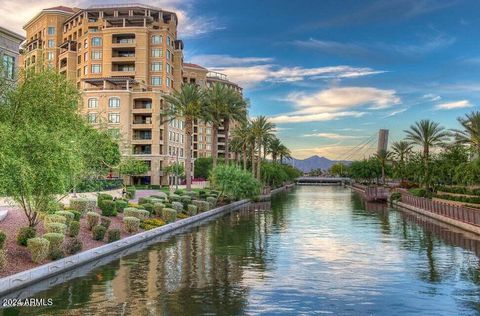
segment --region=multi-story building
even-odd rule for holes
[[[19,54],[19,49],[20,45],[25,39],[24,37],[16,33],[2,27],[0,27],[0,56],[2,64],[2,71],[3,71],[0,75],[13,80],[18,66]]]
[[[175,13],[144,5],[130,4],[132,5],[94,6],[87,9],[56,7],[43,10],[24,26],[27,36],[23,59],[25,68],[45,66],[54,68],[71,80],[81,89],[84,103],[81,110],[88,118],[89,122],[103,128],[107,128],[120,138],[122,154],[146,161],[150,167],[150,171],[144,175],[131,179],[133,183],[166,184],[168,180],[162,171],[165,166],[177,161],[184,164],[184,122],[180,117],[170,121],[161,113],[164,109],[163,95],[169,93],[182,82],[183,43],[177,39],[177,30],[178,20]]]

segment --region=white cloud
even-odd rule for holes
[[[349,111],[343,112],[325,113],[321,113],[306,115],[301,115],[283,114],[271,117],[270,116],[270,121],[274,123],[294,123],[311,122],[326,121],[335,120],[346,117],[360,117],[366,114],[365,112]]]
[[[197,55],[191,58],[191,62],[207,67],[220,67],[224,66],[228,67],[235,66],[248,65],[262,63],[269,63],[273,61],[273,58],[267,57],[238,57],[227,55],[221,55],[212,54],[208,55]]]
[[[345,135],[343,135],[335,133],[330,133],[320,132],[322,133],[318,133],[304,134],[303,137],[316,137],[330,139],[336,140],[355,139],[361,138],[364,136]]]
[[[407,111],[408,109],[409,108],[404,108],[402,109],[396,110],[389,113],[388,115],[384,116],[384,118],[396,116],[397,115]]]
[[[461,101],[457,101],[439,104],[435,106],[436,109],[441,110],[446,110],[462,108],[468,108],[474,106],[467,100],[459,100]]]
[[[0,15],[2,18],[2,24],[17,33],[24,34],[22,27],[25,23],[36,15],[43,9],[60,5],[65,6],[83,8],[87,8],[92,5],[99,5],[98,1],[90,0],[24,0],[20,1],[16,0],[3,0],[0,9]],[[214,18],[204,16],[196,14],[195,15],[190,11],[194,0],[156,0],[152,1],[148,1],[148,5],[175,12],[179,20],[179,38],[196,37],[222,28]],[[132,2],[119,0],[106,0],[101,3],[102,5],[111,4],[132,4]]]
[[[438,101],[442,99],[441,96],[429,93],[430,94],[426,94],[422,96],[423,98],[428,100],[431,101]]]

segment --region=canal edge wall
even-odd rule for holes
[[[475,234],[480,236],[480,227],[466,223],[455,220],[438,214],[433,213],[423,209],[416,207],[397,201],[391,201],[392,205],[412,211],[426,216],[448,224],[464,230]]]
[[[244,206],[250,205],[250,200],[245,199],[201,213],[191,217],[184,219],[150,230],[110,243],[75,254],[40,266],[5,277],[0,279],[0,297],[9,294],[10,292],[17,291],[62,273],[67,272],[84,265],[110,255],[121,252],[152,239],[176,232],[190,225],[208,218],[219,214],[237,210]]]

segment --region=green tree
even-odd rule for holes
[[[47,70],[42,72],[29,74],[21,79],[16,87],[4,87],[5,83],[1,82],[0,115],[0,195],[6,195],[12,198],[21,208],[25,214],[31,227],[35,227],[39,220],[39,215],[48,209],[48,205],[56,199],[54,195],[66,193],[74,187],[79,175],[84,174],[87,167],[86,151],[81,131],[87,130],[85,119],[78,113],[79,93],[75,86],[63,76],[52,71]]]
[[[477,155],[480,154],[480,111],[472,111],[470,114],[466,114],[464,118],[461,117],[457,119],[463,128],[463,130],[459,130],[457,129],[453,130],[457,143],[469,145]]]
[[[407,141],[401,140],[403,141],[394,142],[392,145],[392,158],[394,162],[394,170],[395,176],[398,176],[401,180],[403,182],[406,176],[406,172],[405,167],[406,162],[409,158],[411,156],[413,147],[411,143]]]
[[[413,144],[417,144],[423,148],[422,155],[424,166],[424,185],[427,192],[430,188],[431,181],[430,174],[430,151],[432,147],[439,146],[443,144],[448,140],[449,134],[439,123],[428,120],[422,120],[410,126],[410,129],[405,131],[407,135],[407,140],[411,141]]]
[[[119,174],[126,176],[136,176],[144,174],[148,172],[149,171],[149,167],[145,161],[140,160],[133,158],[129,157],[123,159],[117,168],[119,168],[118,169]]]
[[[192,142],[193,122],[195,119],[200,120],[204,118],[205,114],[203,105],[205,104],[205,94],[197,85],[191,84],[184,84],[180,91],[174,91],[172,95],[165,95],[164,98],[168,105],[167,114],[171,119],[178,117],[183,117],[185,120],[185,134],[186,138],[185,145],[186,158],[185,162],[186,184],[187,190],[191,190],[191,181],[192,153],[191,155]]]
[[[382,184],[385,185],[386,168],[391,158],[392,154],[391,152],[384,150],[380,150],[379,152],[374,155],[374,156],[378,161],[380,163],[381,169],[381,174]]]
[[[334,163],[329,169],[329,174],[336,176],[340,176],[341,177],[345,176],[347,168],[347,166],[342,163]]]
[[[227,99],[224,108],[222,116],[223,116],[223,122],[225,138],[225,162],[228,163],[229,162],[230,140],[230,129],[232,122],[240,123],[245,123],[247,120],[247,109],[248,101],[244,100],[241,94],[236,91],[232,89],[228,89],[229,91]]]
[[[213,187],[220,191],[220,197],[227,196],[234,199],[252,198],[258,195],[260,190],[260,183],[248,172],[235,165],[230,165],[222,164],[214,168],[211,173],[210,180]]]
[[[257,179],[260,180],[261,174],[261,157],[262,147],[266,142],[269,138],[270,140],[273,135],[273,131],[276,125],[270,122],[265,116],[260,116],[255,118],[252,122],[252,133],[256,141],[258,151],[257,174]],[[254,169],[253,162],[252,163],[252,170]],[[264,149],[265,152],[265,146]]]
[[[236,143],[241,147],[242,155],[243,166],[243,170],[247,170],[247,159],[248,151],[251,150],[251,158],[254,154],[254,150],[253,150],[255,142],[254,140],[254,136],[252,132],[252,127],[250,122],[245,122],[240,126],[233,130],[233,137]],[[252,163],[253,165],[253,158]],[[253,171],[253,166],[252,169]]]

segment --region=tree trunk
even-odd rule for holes
[[[424,146],[424,167],[425,169],[424,173],[425,179],[425,190],[428,191],[430,187],[429,180],[430,182],[429,175],[429,148],[428,146]]]
[[[280,164],[283,164],[283,155],[280,155]]]
[[[381,169],[382,175],[382,184],[385,185],[385,167],[382,163],[382,171]]]
[[[251,165],[252,173],[253,177],[257,176],[255,174],[255,144],[254,142],[251,147]]]
[[[277,156],[276,153],[272,153],[272,159],[275,164],[277,160]]]
[[[246,171],[247,169],[247,149],[246,151],[247,147],[245,143],[242,147],[243,151],[242,155],[243,157],[243,170]]]
[[[229,134],[230,120],[228,119],[224,119],[223,126],[224,126],[225,142],[225,157],[224,159],[226,164],[230,163],[229,162]]]
[[[264,161],[266,159],[267,151],[267,143],[264,143],[263,146],[263,157]]]
[[[185,122],[186,146],[185,150],[186,150],[185,172],[186,180],[186,188],[189,192],[191,189],[191,172],[192,154],[191,150],[192,144],[192,131],[193,123],[191,118],[187,117],[186,116]]]
[[[262,143],[260,139],[258,141],[258,145],[259,151],[257,165],[257,178],[260,182],[261,178],[261,153]]]
[[[212,135],[211,133],[212,139],[211,145],[212,161],[212,167],[215,168],[217,164],[218,154],[218,125],[215,123],[213,123],[212,126]]]

